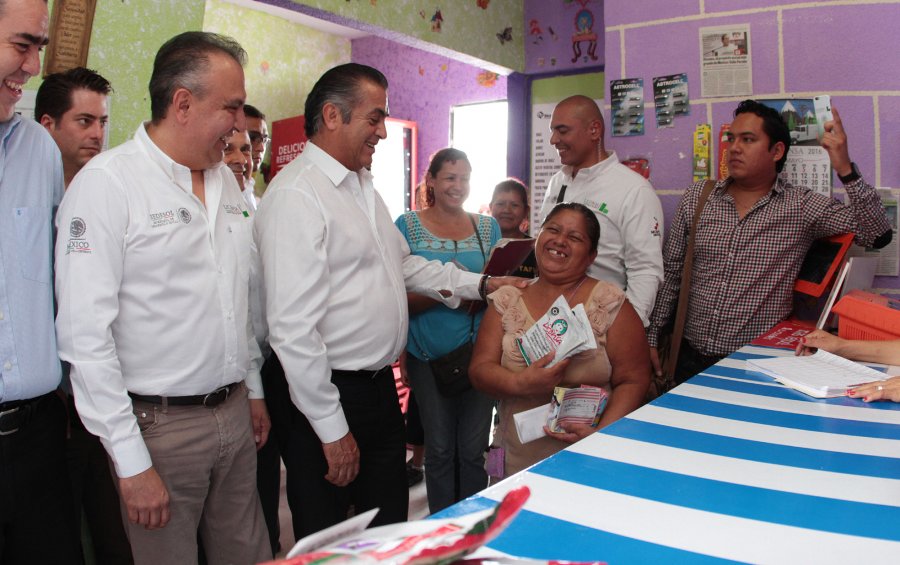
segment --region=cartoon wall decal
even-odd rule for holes
[[[479,85],[483,87],[490,88],[495,86],[498,78],[498,74],[494,72],[486,71],[482,71],[476,76],[476,80]]]
[[[575,33],[572,37],[573,63],[577,62],[583,55],[581,46],[582,42],[587,42],[587,56],[584,56],[584,62],[588,62],[588,57],[595,62],[599,59],[596,54],[597,42],[597,35],[594,31],[595,19],[592,11],[586,8],[586,4],[591,0],[577,0],[583,8],[577,11],[574,19]]]
[[[443,21],[443,17],[439,8],[438,8],[434,14],[431,19],[431,30],[434,32],[441,32],[441,26]]]
[[[526,74],[562,70],[581,70],[601,67],[604,62],[604,0],[524,0],[526,17],[520,27],[524,41]]]
[[[487,9],[489,4],[490,0],[476,0],[476,2],[477,6],[485,10]]]
[[[497,37],[501,44],[505,46],[506,42],[512,42],[512,27],[507,27],[501,32],[496,34]]]
[[[532,36],[532,43],[536,45],[543,41],[543,32],[537,19],[531,19],[529,22],[529,35]]]

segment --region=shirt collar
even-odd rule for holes
[[[775,182],[770,190],[770,192],[782,193],[789,184],[779,175],[776,178]],[[733,179],[729,176],[722,180],[718,181],[714,190],[715,191],[720,191],[724,192],[733,181]]]
[[[151,160],[165,172],[169,179],[178,184],[178,181],[185,178],[190,179],[191,172],[189,168],[176,162],[158,147],[149,135],[146,130],[147,123],[142,123],[138,128],[135,134],[134,138],[143,148]]]
[[[335,187],[339,186],[352,172],[324,150],[320,148],[312,141],[308,141],[303,152],[303,156],[320,169],[329,179]],[[371,180],[372,176],[369,170],[364,168],[355,172],[360,176],[360,181]]]
[[[577,174],[577,178],[581,180],[585,178],[590,179],[600,175],[619,162],[617,155],[614,151],[609,151],[607,158],[590,167],[580,169]],[[562,170],[567,177],[572,178],[573,167],[569,165],[563,165]]]
[[[156,164],[167,176],[172,182],[188,193],[192,193],[192,181],[190,168],[174,161],[151,139],[145,128],[149,122],[145,122],[139,126],[135,134],[134,138],[143,148],[152,162]],[[215,170],[228,167],[221,160],[220,162],[203,171],[206,182],[215,177],[209,175]],[[234,175],[228,168],[228,176]]]
[[[4,146],[9,138],[18,126],[22,119],[21,115],[14,113],[11,119],[5,122],[0,122],[0,138]]]

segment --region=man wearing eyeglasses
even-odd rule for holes
[[[246,104],[244,108],[248,133],[250,137],[251,144],[252,166],[247,173],[243,193],[245,199],[250,207],[255,210],[257,206],[257,200],[254,192],[255,174],[261,170],[263,158],[270,140],[265,114],[252,105]]]

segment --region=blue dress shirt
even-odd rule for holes
[[[34,398],[54,390],[59,386],[61,377],[54,325],[53,264],[53,218],[64,191],[63,171],[60,154],[55,143],[43,127],[33,121],[14,115],[12,119],[0,124],[0,402]]]

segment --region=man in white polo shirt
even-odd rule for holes
[[[594,101],[586,96],[576,95],[563,100],[554,109],[551,120],[551,143],[557,149],[563,168],[551,178],[541,210],[541,221],[559,201],[582,203],[594,212],[601,226],[600,240],[596,259],[587,271],[591,276],[618,285],[624,291],[646,327],[654,305],[657,290],[663,279],[662,244],[663,216],[660,200],[648,181],[620,163],[615,152],[606,151],[603,141],[604,123],[599,109]]]
[[[136,564],[196,563],[198,530],[209,564],[254,563],[272,558],[256,488],[256,447],[267,441],[268,425],[259,376],[259,350],[250,326],[248,305],[250,266],[255,257],[251,236],[251,217],[232,173],[222,162],[225,139],[235,128],[244,129],[244,50],[232,39],[204,32],[186,32],[168,41],[158,52],[150,82],[152,121],[140,126],[132,140],[91,160],[76,176],[63,199],[57,219],[57,327],[61,358],[72,364],[71,377],[77,409],[88,430],[100,437],[114,464]]]

